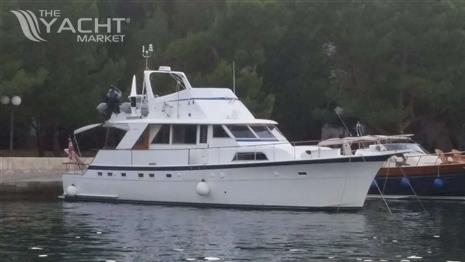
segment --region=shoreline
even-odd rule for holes
[[[66,164],[70,160],[65,157],[0,157],[0,200],[36,199],[57,199],[58,196],[63,194],[62,185],[62,174],[70,169]],[[88,162],[92,158],[84,158],[83,161]]]

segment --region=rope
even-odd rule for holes
[[[423,211],[427,211],[426,210],[422,202],[418,196],[416,192],[411,184],[409,179],[408,178],[405,174],[402,168],[403,167],[399,167],[399,169],[401,172],[402,176],[406,178],[409,186],[412,192],[413,192],[416,199],[419,204],[423,210]]]
[[[380,195],[390,215],[392,215],[392,211],[388,204],[386,199],[385,198],[383,193],[382,193],[380,188],[379,187],[377,182],[376,181],[375,179],[374,182],[374,183],[376,187],[377,188]]]
[[[388,165],[386,174],[385,179],[383,185],[383,193],[384,193],[387,186],[388,177],[389,175],[390,167],[389,163],[391,162],[391,158],[389,158],[387,163]]]

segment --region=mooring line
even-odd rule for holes
[[[390,214],[391,215],[392,215],[392,211],[388,204],[386,199],[385,198],[383,193],[382,193],[380,188],[377,182],[376,183],[376,179],[374,179],[373,182],[378,190],[379,193],[387,209]]]
[[[423,211],[427,211],[426,210],[421,200],[418,196],[416,192],[411,184],[409,179],[408,178],[405,174],[402,168],[403,167],[399,167],[399,169],[401,172],[402,176],[406,178],[409,186],[412,192],[413,192],[416,199],[419,204],[423,210]]]

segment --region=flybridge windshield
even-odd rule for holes
[[[153,73],[151,74],[150,75],[150,83],[154,93],[154,95],[158,96],[162,96],[176,92],[185,89],[184,83],[180,77],[174,74],[166,73]]]
[[[274,141],[279,140],[273,134],[271,129],[267,126],[261,125],[255,125],[251,126],[245,125],[227,125],[227,127],[232,135],[239,141],[241,140],[246,141],[254,141],[258,140],[269,141]]]
[[[393,143],[389,144],[384,144],[385,148],[388,150],[398,151],[401,150],[410,150],[415,153],[427,153],[426,151],[417,144],[413,143]]]

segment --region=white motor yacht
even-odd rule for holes
[[[371,183],[384,161],[393,154],[388,151],[365,156],[343,155],[340,149],[318,146],[293,146],[278,129],[275,121],[256,118],[229,88],[193,88],[183,72],[173,71],[165,65],[157,70],[145,70],[141,92],[137,92],[136,81],[134,76],[128,103],[120,103],[118,89],[111,89],[107,94],[107,101],[98,107],[108,118],[104,123],[89,125],[76,130],[75,135],[101,125],[107,128],[114,128],[124,131],[124,135],[115,148],[99,150],[92,162],[83,169],[71,170],[63,175],[64,200],[124,201],[165,204],[266,208],[359,208],[363,206]],[[165,95],[163,81],[156,81],[157,77],[165,77],[174,80],[175,91]]]

